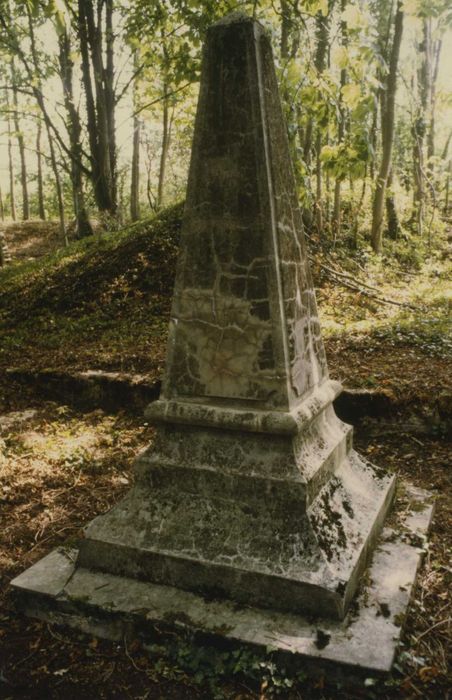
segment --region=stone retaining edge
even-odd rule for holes
[[[68,372],[52,370],[33,371],[19,368],[7,369],[4,375],[8,380],[24,385],[33,390],[45,399],[59,401],[82,410],[92,410],[99,408],[114,413],[123,410],[135,414],[143,414],[147,405],[160,397],[161,380],[151,380],[148,376],[119,372],[110,372],[99,370],[90,370],[82,372]],[[432,402],[414,405],[412,401],[395,400],[383,391],[373,390],[362,390],[345,387],[343,391],[334,401],[335,410],[341,419],[358,427],[373,435],[395,432],[404,432],[428,435],[452,436],[452,397],[442,397],[432,396]]]

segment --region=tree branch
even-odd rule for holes
[[[131,84],[135,79],[141,72],[147,64],[147,61],[144,61],[133,73],[129,80],[128,80],[123,88],[120,93],[115,96],[115,107],[119,103]]]
[[[164,100],[172,96],[185,89],[193,84],[192,82],[188,82],[183,85],[170,92],[165,92],[165,94],[157,98],[136,110],[132,113],[132,117],[136,116],[143,111],[148,108],[159,102]]]

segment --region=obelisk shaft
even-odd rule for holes
[[[319,329],[313,289],[309,274],[284,121],[279,100],[269,40],[258,23],[243,17],[214,25],[208,35],[205,51],[174,300],[164,398],[248,401],[259,407],[288,410],[326,377],[326,365]]]

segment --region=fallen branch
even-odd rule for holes
[[[382,303],[407,308],[414,311],[420,311],[420,308],[405,302],[401,302],[378,295],[376,288],[361,282],[359,284],[355,284],[352,277],[346,273],[343,273],[336,270],[316,261],[316,262],[335,282],[340,284],[345,287]]]
[[[143,669],[138,666],[130,654],[128,649],[126,635],[124,635],[123,640],[125,653],[135,670],[136,670],[142,673],[146,673],[146,669]]]
[[[417,644],[422,638],[428,634],[434,629],[444,624],[449,624],[452,620],[450,617],[439,621],[430,627],[421,634],[416,638],[415,637],[414,643]]]
[[[343,272],[335,269],[328,266],[323,263],[317,262],[320,266],[323,269],[327,272],[352,281],[356,278],[348,273]],[[378,292],[378,289],[374,287],[363,282],[360,282],[361,285],[375,292]]]

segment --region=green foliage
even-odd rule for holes
[[[347,144],[339,144],[335,146],[323,146],[320,156],[321,161],[324,165],[325,171],[342,181],[347,177],[356,179],[364,176],[366,163],[369,157],[368,143],[364,141],[360,143],[356,142],[355,146],[351,146]]]
[[[41,4],[41,7],[44,11],[45,16],[51,19],[53,22],[58,35],[62,34],[67,28],[67,21],[66,14],[63,10],[64,4],[57,3],[57,0],[45,0],[45,2]],[[30,0],[29,4],[32,4],[34,17],[38,17],[39,13],[40,3],[36,0]]]
[[[315,218],[313,212],[322,207],[324,230],[315,233],[335,244],[337,236],[349,236],[355,245],[368,245],[370,198],[359,201],[359,186],[374,186],[381,154],[381,110],[385,97],[395,4],[388,0],[347,0],[346,4],[324,0],[305,0],[301,3],[242,0],[174,0],[151,2],[140,0],[127,4],[115,3],[115,46],[125,65],[118,63],[116,101],[126,106],[124,119],[118,120],[118,142],[122,148],[117,167],[122,218],[129,205],[131,112],[137,112],[141,128],[140,189],[142,211],[156,210],[161,204],[156,195],[163,144],[162,129],[165,108],[169,140],[164,187],[165,203],[184,196],[201,63],[201,49],[208,26],[227,13],[239,9],[260,19],[271,35],[300,200],[304,208],[308,226]],[[18,54],[16,65],[20,90],[18,107],[27,114],[22,120],[31,159],[34,130],[39,109],[26,93],[28,88],[41,82],[52,123],[62,137],[60,141],[54,132],[62,176],[67,220],[72,218],[72,194],[69,176],[71,163],[63,144],[68,144],[61,109],[62,96],[56,92],[58,34],[64,29],[70,34],[75,82],[80,82],[80,38],[78,34],[76,2],[19,0],[2,4],[6,27],[0,38],[4,79],[8,76],[12,45],[29,55],[30,41],[27,12],[31,10],[40,70],[30,72]],[[420,114],[416,92],[420,69],[419,56],[409,56],[404,48],[398,89],[393,167],[394,177],[413,195],[413,148],[416,139],[423,138],[425,152],[430,126],[430,113]],[[436,90],[436,151],[429,160],[425,157],[426,207],[439,207],[445,197],[448,157],[442,155],[447,139],[452,104],[449,90]],[[445,49],[448,35],[444,33],[452,21],[448,0],[404,0],[404,10],[411,20],[404,41],[420,43],[422,22],[427,18],[431,24],[433,45],[443,36]],[[347,204],[346,183],[356,184],[351,207],[355,212],[356,231],[346,226],[338,233],[333,217],[334,179],[342,182],[342,200]],[[51,217],[57,213],[53,176],[49,177],[49,162],[44,160],[46,207]],[[89,143],[85,115],[86,101],[82,93],[78,106],[82,122],[82,144],[86,155]],[[319,57],[320,26],[325,27],[325,52],[322,61]],[[92,164],[88,156],[82,156],[86,182]],[[89,185],[85,184],[90,211],[96,216]],[[16,162],[16,200],[20,209],[20,184]],[[348,211],[341,206],[342,220],[347,221]],[[394,189],[396,206],[400,206],[398,189]],[[319,181],[323,200],[317,203]],[[445,53],[439,57],[441,75]],[[317,176],[318,156],[320,160],[320,180]],[[137,65],[131,65],[132,55],[137,57]],[[50,30],[53,41],[45,41]],[[43,148],[48,153],[45,134]],[[133,109],[127,102],[132,95]],[[6,22],[10,13],[14,21]]]
[[[237,646],[205,646],[196,641],[193,635],[181,634],[162,644],[153,644],[146,647],[155,659],[155,669],[166,677],[176,678],[182,674],[188,674],[194,684],[208,690],[212,698],[220,699],[229,697],[224,683],[236,681],[252,685],[256,691],[263,690],[266,697],[286,697],[288,692],[296,685],[304,682],[307,677],[305,669],[290,669],[278,663],[277,656],[270,648],[265,652],[260,653],[247,647]]]
[[[17,264],[0,271],[0,304],[2,309],[0,319],[27,317],[36,309],[44,309],[48,312],[73,311],[81,315],[90,307],[93,298],[97,304],[100,300],[112,310],[125,302],[132,286],[137,294],[147,297],[154,295],[169,295],[171,291],[181,218],[181,204],[164,211],[158,218],[152,218],[127,227],[100,240],[94,237],[84,239],[42,260]]]

